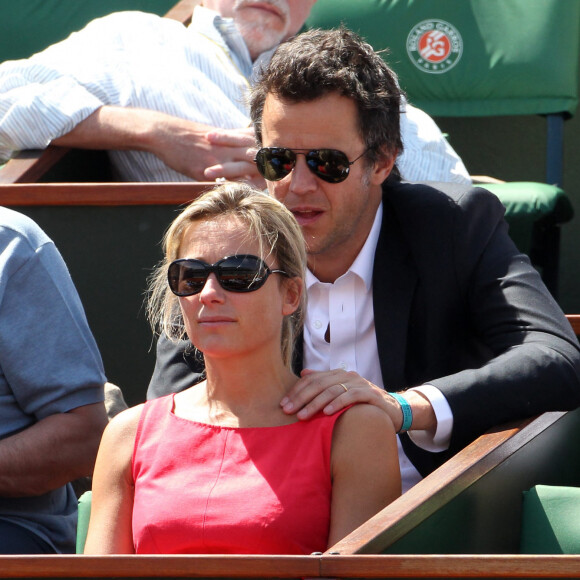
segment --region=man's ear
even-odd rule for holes
[[[297,277],[283,279],[284,289],[282,311],[283,315],[286,316],[293,314],[299,307],[304,287],[302,279]]]
[[[389,176],[395,165],[397,155],[385,150],[375,162],[371,174],[371,183],[374,185],[381,185]]]

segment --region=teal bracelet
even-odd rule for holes
[[[411,428],[412,424],[412,410],[411,406],[405,398],[397,393],[392,392],[388,392],[388,394],[397,400],[401,407],[403,416],[403,419],[401,427],[397,433],[402,433],[406,432]]]

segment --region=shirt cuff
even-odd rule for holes
[[[419,392],[428,399],[434,411],[437,421],[437,425],[434,435],[431,431],[419,430],[414,430],[407,432],[414,444],[423,449],[430,452],[440,452],[448,449],[451,437],[453,426],[453,416],[452,411],[446,399],[439,389],[431,385],[423,385],[410,389]]]

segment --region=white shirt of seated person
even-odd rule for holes
[[[383,388],[375,331],[373,306],[372,273],[375,250],[381,227],[383,208],[380,204],[371,231],[361,251],[347,272],[332,283],[322,283],[308,270],[306,280],[308,302],[304,326],[304,343],[303,368],[321,371],[339,368],[348,371],[354,371],[377,386]],[[422,385],[414,388],[428,398],[435,412],[438,427],[433,435],[426,431],[410,431],[409,435],[415,444],[424,449],[433,452],[442,451],[448,448],[453,426],[453,417],[450,407],[442,393],[432,385]],[[399,439],[397,438],[403,490],[405,492],[423,478],[405,454]],[[330,324],[332,341],[326,342],[325,333]]]

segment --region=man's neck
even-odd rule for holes
[[[329,283],[334,283],[339,278],[347,272],[352,265],[361,248],[358,248],[351,260],[349,255],[348,257],[337,260],[329,259],[327,256],[321,257],[309,255],[307,264],[310,271],[320,282]]]
[[[351,248],[337,248],[334,255],[327,252],[322,255],[309,254],[307,259],[308,269],[321,283],[334,283],[339,278],[354,268],[356,272],[370,288],[372,273],[372,266],[376,247],[380,233],[383,211],[380,203],[369,231],[364,241],[360,244]]]

